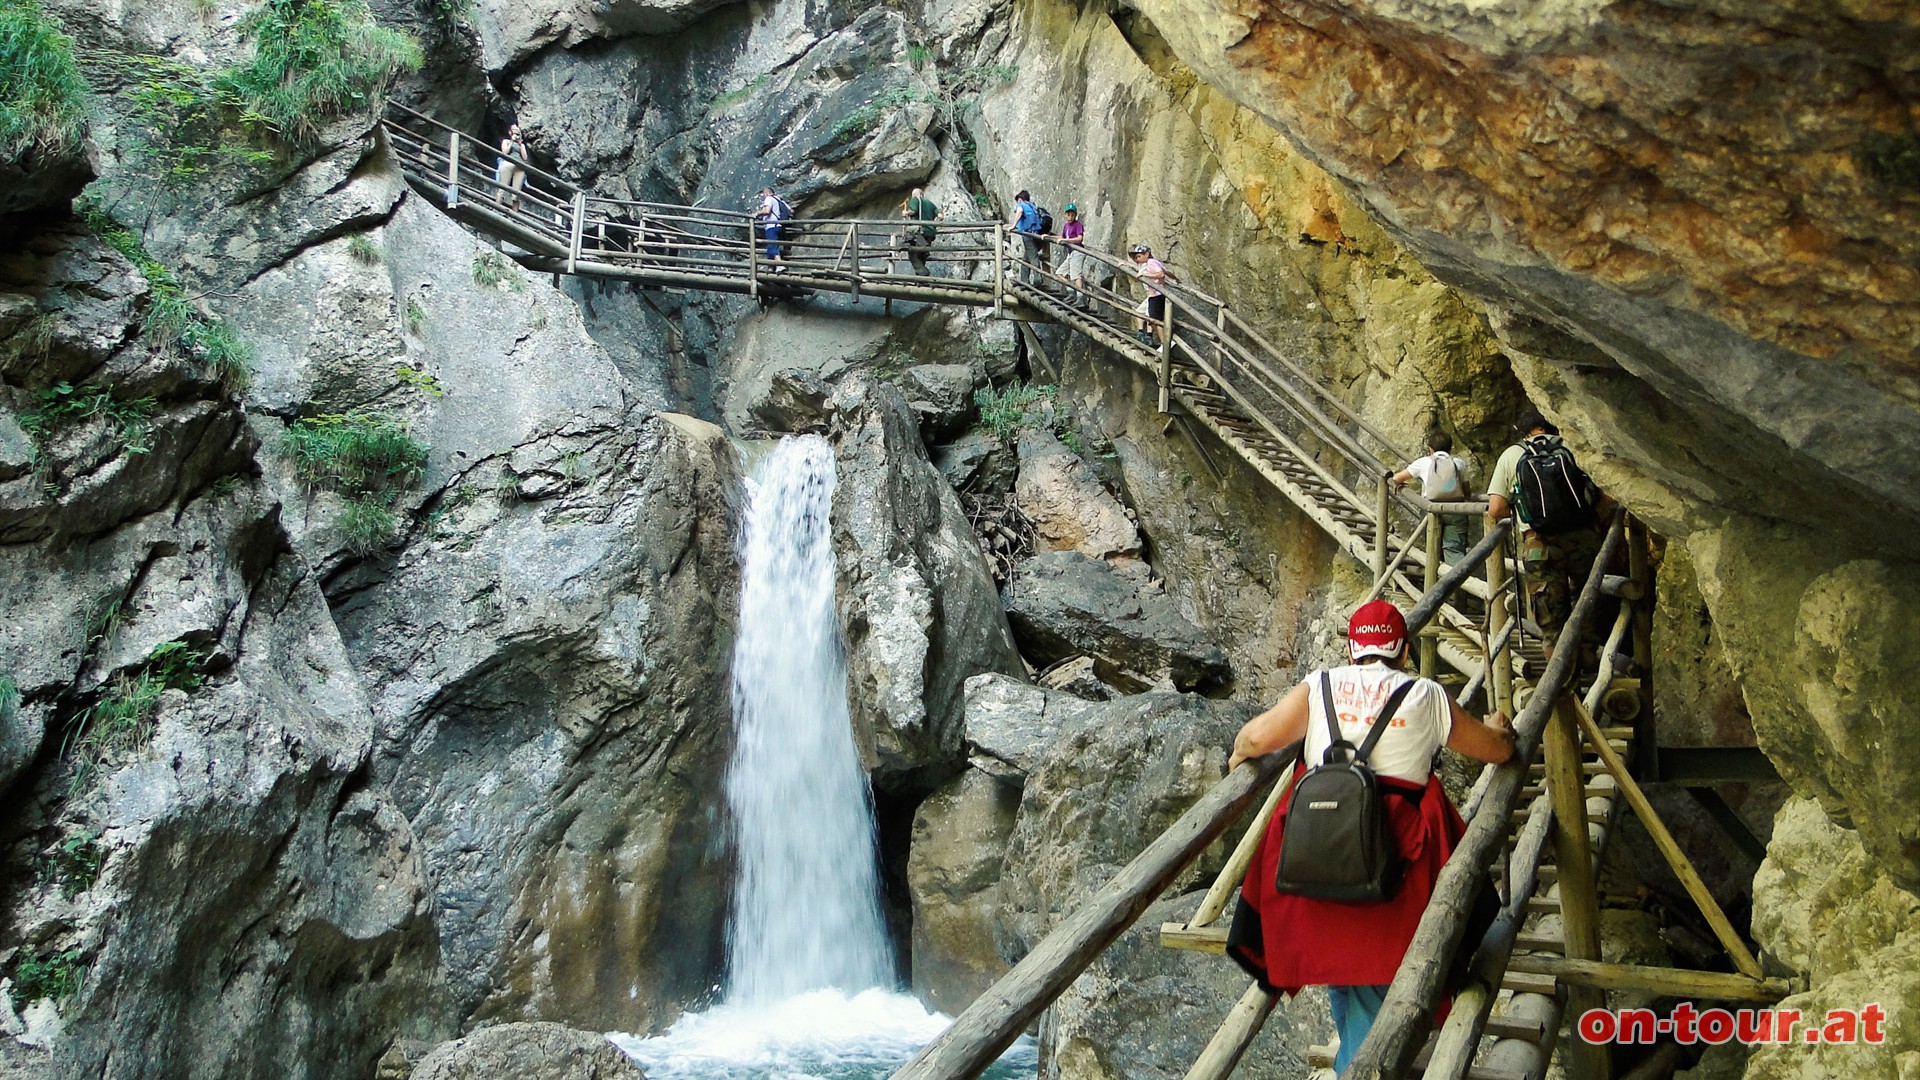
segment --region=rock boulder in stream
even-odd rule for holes
[[[896,389],[861,377],[844,382],[833,398],[832,436],[839,468],[834,497],[834,543],[840,571],[839,609],[847,652],[849,695],[857,740],[878,786],[936,783],[960,767],[965,680],[979,672],[1024,673],[985,562],[956,496],[929,462],[912,411]]]

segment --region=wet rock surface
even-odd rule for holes
[[[505,1076],[522,1080],[645,1080],[643,1070],[599,1033],[577,1030],[557,1023],[523,1022],[484,1028],[462,1038],[444,1043],[430,1051],[412,1070],[408,1080],[496,1080]]]
[[[832,435],[839,470],[834,497],[834,544],[840,571],[839,609],[847,652],[850,698],[857,741],[878,785],[929,784],[955,772],[960,765],[966,679],[982,671],[1023,673],[999,599],[957,498],[928,461],[910,406],[891,386],[858,378],[843,384],[833,399]]]

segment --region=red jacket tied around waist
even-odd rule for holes
[[[1357,904],[1278,893],[1273,886],[1292,791],[1281,801],[1243,884],[1226,951],[1265,988],[1292,994],[1307,985],[1353,986],[1387,984],[1393,980],[1427,906],[1440,871],[1465,832],[1465,825],[1435,776],[1422,786],[1384,775],[1378,779],[1393,835],[1406,864],[1400,885],[1390,901]]]

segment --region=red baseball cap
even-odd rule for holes
[[[1356,610],[1349,622],[1349,656],[1356,662],[1367,656],[1381,656],[1391,659],[1400,657],[1405,647],[1407,632],[1405,621],[1400,611],[1390,602],[1383,600],[1373,600]]]

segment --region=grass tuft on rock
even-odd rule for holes
[[[349,256],[357,262],[370,266],[379,264],[382,260],[382,255],[378,245],[364,233],[358,233],[349,238],[347,248]]]
[[[51,858],[51,869],[63,895],[70,900],[91,888],[104,866],[106,855],[105,849],[99,842],[98,834],[90,831],[81,831],[63,840],[54,848]]]
[[[104,387],[77,385],[63,381],[38,393],[36,407],[19,418],[21,428],[41,447],[57,432],[97,419],[105,420],[112,428],[117,445],[128,454],[143,454],[149,452],[150,421],[157,404],[153,397],[121,400]]]
[[[494,251],[486,251],[475,256],[472,268],[473,281],[479,285],[493,288],[506,287],[518,292],[524,290],[525,282],[515,265],[501,253]]]
[[[296,145],[311,145],[325,122],[377,107],[400,74],[418,69],[424,60],[420,44],[409,35],[379,26],[366,6],[356,0],[269,0],[240,20],[239,32],[255,46],[248,63],[229,69],[218,77],[215,85],[242,100],[247,114],[264,120],[285,140]]]
[[[256,370],[254,350],[226,323],[202,314],[190,301],[172,271],[148,253],[138,236],[112,216],[96,198],[84,197],[75,204],[81,218],[98,238],[121,253],[139,269],[149,284],[150,297],[144,332],[149,342],[162,348],[178,349],[208,366],[220,381],[231,390],[244,389]]]
[[[0,0],[0,157],[19,159],[34,151],[57,155],[74,149],[86,135],[89,90],[74,57],[72,42],[42,11],[34,0]]]
[[[157,702],[167,690],[193,691],[203,685],[206,654],[183,642],[171,640],[156,647],[135,671],[117,676],[94,705],[77,716],[70,726],[62,750],[72,754],[74,771],[69,792],[84,790],[103,764],[147,745],[152,738]]]
[[[370,554],[392,537],[398,523],[393,506],[399,491],[419,480],[427,462],[428,446],[414,439],[403,423],[378,413],[355,412],[311,417],[295,422],[283,438],[283,446],[294,461],[297,476],[311,489],[326,488],[344,497],[346,505],[337,523],[347,547],[357,554]]]
[[[975,392],[975,403],[979,407],[981,425],[1003,443],[1010,442],[1017,432],[1038,422],[1043,405],[1051,402],[1056,398],[1057,388],[1050,384],[1032,384],[1014,383],[1003,389],[982,389]]]

